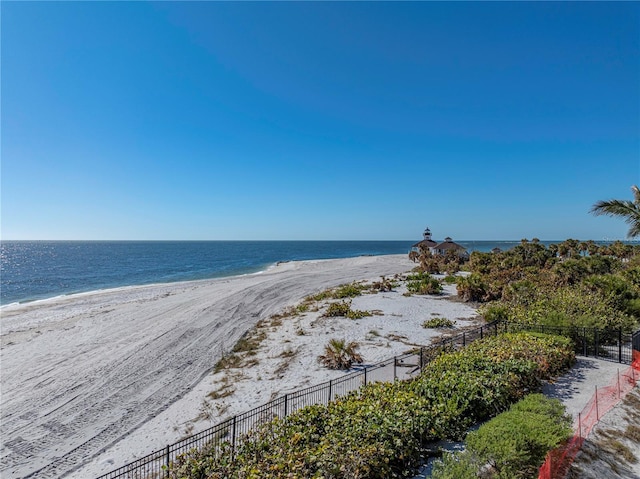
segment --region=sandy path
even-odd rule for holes
[[[0,474],[4,477],[61,477],[80,466],[167,408],[194,387],[213,367],[224,348],[228,349],[261,318],[266,318],[312,293],[342,283],[408,271],[412,265],[403,254],[281,264],[266,273],[220,280],[131,288],[83,295],[2,308],[1,356],[2,404],[0,432],[2,438]]]
[[[595,358],[578,356],[575,366],[565,374],[551,383],[544,384],[542,392],[548,397],[559,399],[565,405],[567,413],[575,420],[593,396],[597,387],[601,388],[609,385],[616,377],[618,372],[623,373],[630,365]]]

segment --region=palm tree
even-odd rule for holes
[[[640,236],[640,190],[637,185],[631,187],[634,197],[633,201],[625,200],[617,200],[599,201],[594,204],[590,212],[597,216],[602,215],[617,216],[623,218],[630,228],[627,234],[628,239]]]
[[[353,363],[362,363],[363,359],[361,355],[357,351],[360,345],[356,342],[351,342],[347,343],[345,340],[337,339],[330,339],[329,343],[325,347],[325,354],[319,356],[318,359],[322,364],[331,369],[349,369]]]

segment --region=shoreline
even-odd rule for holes
[[[74,470],[84,465],[75,477],[97,476],[156,449],[153,441],[161,441],[163,446],[182,437],[183,431],[172,429],[177,421],[186,424],[199,413],[203,395],[211,393],[210,373],[220,357],[259,322],[296,304],[308,295],[349,282],[406,272],[414,266],[404,254],[281,263],[259,274],[149,286],[141,286],[64,298],[39,304],[30,303],[2,312],[2,360],[3,370],[2,445],[3,473],[18,477],[66,477]],[[260,388],[238,392],[242,398],[235,407],[245,410],[269,400],[263,381],[253,378]],[[305,378],[307,367],[292,366],[288,379],[276,378],[271,382],[282,390],[282,381],[291,381],[290,389],[297,389],[303,381],[320,382],[313,377]],[[275,335],[274,349],[260,353],[266,364],[280,361],[282,337]],[[130,436],[138,450],[125,449],[123,454],[104,455]],[[343,319],[343,325],[356,336],[362,336],[373,328],[364,324],[358,329],[353,321]],[[337,324],[317,324],[317,330],[329,333]],[[324,342],[305,346],[313,357]],[[297,336],[294,331],[288,331],[295,338],[310,340],[311,336]],[[446,300],[433,299],[444,304],[457,304]]]
[[[289,393],[337,379],[360,367],[356,366],[348,371],[327,369],[317,363],[317,358],[329,337],[342,337],[360,342],[365,364],[377,363],[411,350],[416,344],[425,345],[446,333],[442,330],[425,329],[421,325],[423,319],[437,315],[457,320],[457,329],[476,325],[477,311],[467,304],[449,300],[455,293],[455,285],[446,285],[444,296],[404,296],[407,287],[402,286],[391,292],[361,295],[352,299],[352,308],[386,312],[355,320],[342,317],[331,318],[323,317],[322,312],[330,301],[322,301],[319,310],[305,313],[273,318],[258,325],[252,331],[252,335],[267,335],[248,357],[250,363],[226,368],[206,374],[198,385],[156,417],[149,421],[68,477],[74,479],[103,474],[134,460],[217,424]]]
[[[25,306],[37,303],[43,303],[56,300],[71,299],[85,295],[90,295],[123,291],[134,288],[157,287],[172,285],[178,285],[182,283],[191,283],[213,281],[229,278],[241,277],[264,273],[274,268],[282,263],[286,263],[289,261],[277,261],[279,262],[269,264],[253,272],[210,277],[206,278],[171,281],[134,284],[102,288],[85,291],[71,292],[43,298],[22,300],[0,305],[0,314],[5,308]],[[302,260],[301,262],[314,260]]]
[[[179,285],[183,283],[193,283],[214,281],[248,276],[262,274],[266,273],[279,266],[294,263],[305,263],[319,261],[327,261],[365,257],[392,256],[405,256],[405,254],[362,254],[362,255],[340,258],[323,258],[300,260],[280,260],[267,263],[252,271],[243,273],[236,273],[211,276],[206,278],[190,279],[182,279],[174,281],[156,281],[147,283],[131,284],[101,288],[84,291],[70,292],[42,298],[32,299],[25,299],[4,304],[0,304],[0,313],[7,309],[27,306],[36,303],[40,304],[52,301],[68,299],[89,295],[125,291],[131,288],[160,287],[172,285]]]

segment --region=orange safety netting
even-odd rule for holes
[[[539,471],[538,479],[562,479],[567,473],[582,445],[584,440],[589,434],[600,418],[621,401],[635,386],[640,379],[640,351],[633,350],[633,363],[628,369],[614,377],[610,384],[603,388],[597,388],[593,396],[579,415],[574,424],[575,435],[563,446],[549,452],[545,461]]]

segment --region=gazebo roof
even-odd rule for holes
[[[433,247],[437,245],[437,242],[436,242],[432,240],[424,239],[414,244],[413,247]]]
[[[435,246],[435,249],[440,250],[465,250],[466,252],[466,248],[454,242],[453,242],[451,238],[446,238],[445,241]]]

